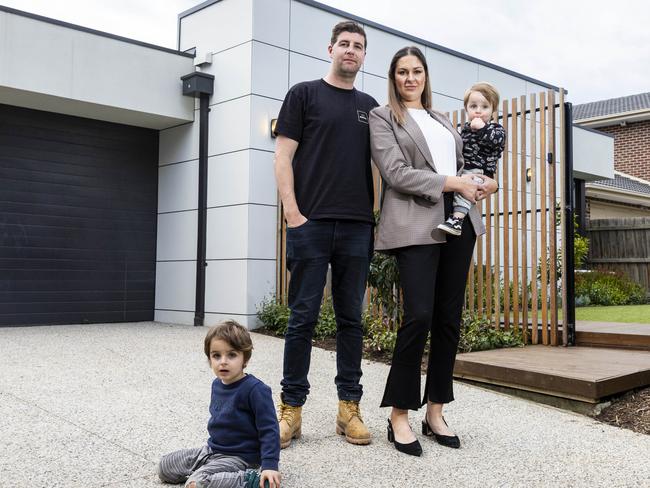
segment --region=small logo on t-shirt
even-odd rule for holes
[[[362,123],[368,124],[368,114],[365,112],[357,109],[358,121]]]

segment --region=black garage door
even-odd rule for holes
[[[152,320],[154,306],[157,187],[158,131],[9,106],[0,105],[0,325],[86,323]]]

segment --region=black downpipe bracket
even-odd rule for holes
[[[567,310],[564,311],[564,322],[563,326],[567,327],[567,346],[575,346],[576,341],[575,298],[575,274],[574,270],[575,266],[574,253],[574,230],[575,198],[573,172],[572,109],[572,105],[569,101],[564,104],[565,118],[565,145],[566,149],[565,158],[565,177],[566,187],[564,188],[566,205],[564,210],[565,214],[565,238],[566,282]]]
[[[207,226],[208,153],[209,121],[209,97],[213,92],[214,76],[200,72],[195,72],[181,77],[183,84],[183,95],[199,98],[199,160],[198,205],[197,248],[196,271],[196,293],[194,326],[203,326],[205,315],[205,274],[207,263],[206,256]]]

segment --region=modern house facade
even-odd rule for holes
[[[614,140],[614,165],[615,175],[611,178],[592,181],[578,186],[580,195],[579,206],[583,209],[579,213],[586,225],[591,220],[615,218],[650,217],[650,92],[582,104],[574,107],[574,123],[579,126],[593,129],[611,135]]]
[[[461,109],[463,90],[480,79],[495,83],[505,100],[558,87],[308,0],[212,0],[178,15],[178,50],[165,49],[0,6],[0,196],[1,260],[9,271],[0,279],[5,294],[0,305],[0,325],[147,320],[192,324],[195,320],[199,173],[199,103],[182,94],[181,76],[197,71],[214,77],[214,91],[209,100],[206,263],[205,272],[205,325],[231,316],[250,327],[256,327],[256,305],[273,293],[276,279],[277,195],[273,173],[274,142],[269,128],[289,87],[300,81],[322,77],[328,70],[327,46],[333,24],[349,18],[365,26],[368,38],[367,58],[355,86],[385,103],[388,64],[395,51],[406,45],[417,45],[425,53],[431,71],[433,106],[443,112]],[[613,177],[613,138],[585,129],[573,130],[574,174],[585,180]]]

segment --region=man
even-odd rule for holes
[[[276,126],[275,174],[287,224],[287,266],[291,274],[288,297],[291,313],[285,339],[284,364],[279,422],[282,448],[288,447],[293,439],[301,436],[301,410],[309,392],[308,376],[313,331],[316,325],[329,264],[331,268],[332,295],[337,324],[337,375],[335,379],[339,399],[336,429],[350,443],[364,445],[370,443],[371,437],[360,416],[359,403],[362,393],[361,379],[362,335],[361,310],[372,251],[373,215],[373,189],[370,157],[368,115],[370,110],[378,105],[372,97],[354,88],[354,80],[364,61],[367,43],[364,28],[353,22],[342,22],[334,26],[328,52],[332,61],[328,74],[322,79],[300,83],[289,89],[281,109]]]

